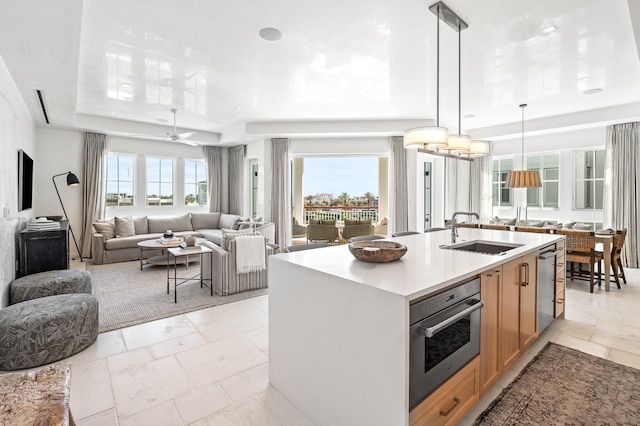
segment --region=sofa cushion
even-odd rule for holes
[[[144,217],[140,217],[134,218],[134,224],[135,234],[138,235],[143,234],[147,234],[149,233],[148,226],[147,216],[142,216]]]
[[[132,248],[138,248],[137,243],[143,241],[154,239],[159,239],[163,234],[158,233],[156,234],[147,234],[135,235],[130,237],[116,238],[111,239],[105,242],[104,246],[105,250],[112,250]]]
[[[220,216],[219,224],[219,228],[222,229],[232,229],[234,224],[235,220],[239,218],[239,216],[238,215],[222,213]]]
[[[193,231],[189,214],[184,214],[186,215],[171,217],[148,217],[148,227],[150,233],[163,233],[168,230],[177,231]]]
[[[219,225],[221,213],[215,212],[211,213],[191,213],[191,223],[194,230],[205,229],[220,229]]]
[[[113,218],[106,220],[96,220],[93,224],[93,226],[96,231],[104,236],[105,241],[110,239],[115,238],[116,234],[115,233],[115,226]]]
[[[201,234],[202,238],[204,238],[208,241],[220,246],[222,245],[222,230],[220,229],[201,229],[197,231]]]
[[[129,237],[135,235],[135,231],[134,222],[133,218],[131,216],[123,217],[116,216],[114,219],[115,223],[115,230],[116,238],[123,237]]]

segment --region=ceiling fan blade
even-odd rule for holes
[[[192,146],[198,146],[198,143],[193,142],[185,139],[178,139],[177,141],[184,144]]]
[[[187,132],[179,134],[178,133],[179,138],[183,139],[188,138],[197,134],[197,132],[195,131],[189,131],[191,132]]]

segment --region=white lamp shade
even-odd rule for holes
[[[449,136],[448,145],[442,149],[450,152],[451,153],[464,154],[469,153],[471,138],[467,135],[453,134]]]
[[[478,140],[471,140],[470,145],[470,149],[469,151],[470,157],[481,157],[489,155],[490,151],[490,144],[488,141]]]
[[[448,143],[448,129],[441,127],[429,126],[427,127],[419,127],[406,130],[404,136],[404,147],[414,149],[425,149],[427,146],[432,147],[445,147]]]

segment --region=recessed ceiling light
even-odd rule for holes
[[[552,25],[542,28],[542,32],[545,34],[549,34],[554,32],[557,31],[557,27],[553,26],[555,25]]]
[[[475,118],[475,114],[467,114],[462,117],[464,118]]]
[[[262,28],[259,32],[260,37],[268,41],[275,41],[279,40],[282,36],[282,34],[278,29],[274,28]]]
[[[164,123],[168,122],[168,120],[163,118],[159,118],[158,120],[157,118],[157,122]]]
[[[583,94],[588,95],[599,93],[604,89],[601,88],[594,88],[590,89],[583,91]]]
[[[110,115],[114,115],[117,113],[114,111],[110,111],[109,113]]]

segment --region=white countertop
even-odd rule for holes
[[[456,243],[477,240],[522,244],[524,245],[508,251],[503,255],[491,255],[444,249],[438,246],[451,244],[451,230],[397,237],[390,239],[408,246],[407,253],[397,261],[386,263],[370,263],[357,260],[350,253],[347,245],[336,246],[276,255],[273,260],[290,262],[337,277],[380,289],[403,297],[410,301],[432,293],[489,269],[544,247],[562,239],[561,235],[461,228]]]

